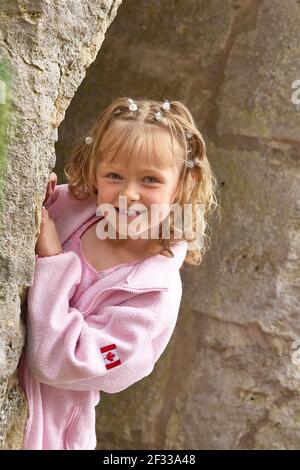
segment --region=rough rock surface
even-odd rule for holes
[[[20,304],[25,301],[27,286],[32,284],[34,268],[34,248],[41,217],[40,211],[50,170],[55,166],[55,144],[58,134],[57,129],[74,94],[85,76],[87,67],[93,62],[104,39],[106,31],[115,17],[122,0],[70,0],[58,2],[54,0],[0,0],[0,59],[9,70],[12,81],[8,90],[11,107],[9,125],[6,131],[7,139],[7,164],[3,192],[3,204],[0,222],[0,364],[1,368],[0,399],[0,449],[17,449],[21,447],[26,413],[25,401],[14,375],[24,343],[25,330],[20,319]]]

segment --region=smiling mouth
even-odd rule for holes
[[[129,212],[129,213],[123,209],[121,209],[121,212],[119,207],[115,207],[116,211],[121,214],[127,215],[129,217],[134,217],[138,216],[143,213],[147,211],[141,211],[143,212],[137,211],[132,212],[134,213]]]

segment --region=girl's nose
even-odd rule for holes
[[[127,184],[123,189],[120,194],[120,196],[126,196],[128,202],[132,201],[136,201],[140,199],[140,195],[137,187],[138,186],[133,183],[131,184]]]

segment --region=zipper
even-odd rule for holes
[[[79,413],[80,409],[79,405],[75,405],[67,421],[67,423],[62,434],[61,441],[60,450],[69,450],[69,435],[72,428],[72,425],[75,421]]]
[[[114,291],[118,290],[127,292],[138,293],[145,293],[152,292],[167,291],[168,289],[167,287],[149,288],[151,289],[143,288],[135,288],[115,287],[111,287],[105,289],[98,295],[93,299],[92,303],[88,306],[86,310],[80,312],[84,315],[91,309],[103,294],[109,291]]]

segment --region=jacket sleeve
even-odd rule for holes
[[[116,306],[99,307],[98,311],[92,312],[87,323],[82,313],[75,308],[69,306],[69,301],[81,276],[81,266],[80,259],[73,251],[45,258],[37,258],[34,282],[28,293],[28,321],[27,358],[29,367],[35,378],[39,381],[59,388],[77,390],[95,390],[113,393],[121,391],[151,373],[157,359],[166,347],[174,327],[174,322],[168,326],[158,313],[144,307],[139,308],[123,304]]]

